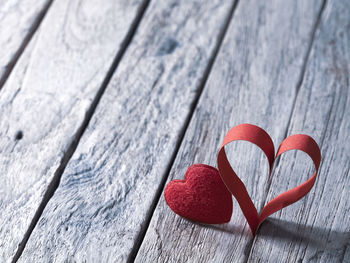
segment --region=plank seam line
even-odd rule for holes
[[[121,44],[121,46],[114,59],[102,83],[87,112],[81,125],[75,134],[73,139],[67,150],[61,159],[60,164],[55,173],[45,192],[41,202],[35,213],[33,218],[21,242],[19,243],[18,248],[11,262],[17,262],[23,252],[32,232],[37,224],[47,204],[59,186],[62,175],[69,161],[73,155],[98,105],[100,100],[104,93],[113,75],[124,55],[135,34],[145,12],[151,0],[144,0],[137,9],[137,12],[128,32]]]
[[[295,109],[296,103],[298,96],[300,90],[303,83],[307,65],[309,60],[309,58],[313,44],[316,34],[318,28],[321,20],[321,17],[324,11],[326,4],[327,0],[323,0],[319,13],[317,17],[315,25],[311,34],[311,38],[308,47],[301,70],[301,73],[296,86],[296,94],[293,101],[292,110],[290,114],[286,129],[283,138],[286,138],[290,127],[293,113]],[[276,159],[276,164],[275,166],[277,167],[280,161],[280,159]]]
[[[0,90],[1,90],[11,73],[15,66],[17,62],[21,56],[39,27],[41,23],[46,15],[54,0],[49,0],[44,6],[35,19],[32,25],[30,26],[29,31],[23,40],[18,49],[14,54],[12,59],[10,61],[6,66],[6,68],[2,77],[0,77]]]
[[[185,120],[184,124],[179,133],[179,137],[165,172],[159,185],[154,199],[150,208],[147,214],[145,222],[140,231],[137,238],[133,248],[130,253],[128,257],[127,262],[134,262],[137,255],[142,244],[148,228],[164,188],[168,177],[173,166],[188,127],[194,114],[194,112],[197,106],[206,84],[223,41],[230,24],[239,1],[240,0],[234,0],[228,15],[221,31],[218,36],[218,40],[211,55],[200,82],[197,89],[195,98],[191,104],[190,110]]]
[[[320,143],[319,144],[321,150],[324,144],[324,141],[326,137],[328,128],[330,123],[332,110],[334,105],[335,97],[333,97],[332,100],[332,102],[329,113],[327,117],[326,125],[324,131],[325,131],[324,136],[323,135]],[[305,247],[304,252],[302,255],[304,257],[309,244],[307,243]],[[321,196],[322,196],[325,190],[325,185],[328,185],[325,183],[322,188]],[[310,210],[308,210],[307,213],[306,219],[308,220],[310,215]],[[315,196],[309,199],[311,199],[311,203],[312,205],[315,199]],[[316,218],[313,218],[312,225],[313,226],[314,226]],[[323,167],[322,162],[319,169],[320,172]],[[334,223],[334,217],[331,226],[330,231],[332,230],[332,226]],[[339,202],[335,211],[337,211],[340,204],[340,202]],[[324,181],[327,182],[327,179]],[[318,180],[316,183],[317,184]],[[328,236],[329,238],[329,233]],[[333,154],[332,155],[333,157]]]
[[[292,108],[283,138],[286,138],[291,125],[292,117],[295,110],[297,98],[298,98],[299,92],[303,83],[306,71],[307,66],[316,35],[316,33],[320,25],[321,21],[322,15],[326,6],[327,0],[323,0],[321,7],[316,19],[316,22],[312,30],[311,37],[307,49],[303,64],[302,65],[300,74],[296,87],[296,92],[293,103]],[[262,205],[264,205],[271,187],[272,177],[274,174],[276,169],[273,169],[273,172],[271,177],[268,181],[268,184],[265,196],[263,202],[262,200]],[[247,263],[249,259],[251,256],[254,245],[257,239],[255,238],[259,235],[256,235],[253,239],[253,240],[248,257],[247,257],[245,262]],[[276,160],[275,168],[279,167],[279,163],[281,158],[280,158]]]

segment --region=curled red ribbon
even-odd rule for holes
[[[257,126],[249,124],[241,124],[232,128],[226,135],[222,146],[218,154],[218,169],[224,183],[237,200],[248,223],[253,234],[255,234],[259,226],[267,217],[285,207],[296,202],[306,195],[311,189],[315,182],[321,159],[321,154],[318,144],[310,136],[303,134],[298,134],[290,136],[282,142],[275,157],[273,142],[269,135],[261,128]],[[310,156],[314,163],[316,170],[312,177],[302,184],[279,195],[268,203],[263,209],[260,216],[249,195],[244,184],[233,170],[227,158],[224,146],[236,140],[248,141],[257,145],[264,153],[268,159],[270,168],[269,175],[270,175],[276,158],[283,153],[290,150],[302,150]]]

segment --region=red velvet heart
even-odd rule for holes
[[[167,185],[164,193],[166,202],[175,213],[185,218],[202,223],[215,224],[220,224],[229,222],[232,214],[233,204],[231,194],[227,189],[221,178],[218,170],[214,167],[203,164],[195,164],[188,168],[184,180],[173,180]]]

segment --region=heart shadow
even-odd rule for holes
[[[331,246],[341,247],[350,243],[350,232],[345,231],[343,232],[315,226],[311,226],[275,218],[267,218],[259,228],[256,235],[256,238],[273,238],[277,240],[292,242],[307,243],[311,246],[318,247],[326,245],[329,240],[321,237],[330,237],[333,241]],[[251,238],[251,242],[253,242],[254,238],[246,228],[230,224],[206,224],[193,221],[183,218],[185,220],[201,227],[209,228],[215,231],[219,231],[231,234],[235,234],[244,235]]]
[[[350,241],[350,232],[344,231],[344,232],[316,226],[307,225],[274,218],[269,218],[261,225],[256,235],[263,238],[268,237],[272,237],[278,240],[285,240],[289,242],[298,243],[307,243],[309,246],[314,247],[323,248],[327,249],[327,246],[329,246],[329,240],[333,240],[331,245],[332,249],[336,248],[339,249],[346,246]]]
[[[215,225],[204,224],[191,221],[193,223],[199,226],[212,229],[216,231],[221,231],[230,234],[239,235],[243,234],[249,238],[251,238],[244,251],[245,256],[248,257],[250,253],[253,244],[256,239],[274,239],[278,241],[291,243],[292,244],[304,244],[311,248],[316,248],[324,253],[334,253],[334,251],[343,251],[345,254],[346,249],[350,244],[350,232],[333,230],[321,227],[308,225],[302,225],[302,224],[275,218],[267,218],[259,228],[254,239],[248,229],[229,224]]]

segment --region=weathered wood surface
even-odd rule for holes
[[[96,1],[91,0],[83,1],[60,0],[53,3],[28,49],[26,49],[0,93],[0,171],[1,177],[0,200],[0,261],[10,260],[24,236],[43,198],[44,193],[58,168],[69,147],[75,139],[87,112],[101,85],[116,54],[120,49],[130,27],[137,15],[141,1],[116,1],[112,0]]]
[[[309,61],[306,68],[305,77],[298,94],[290,125],[287,134],[306,133],[313,135],[320,144],[322,152],[323,160],[315,186],[307,197],[297,204],[287,208],[273,217],[274,219],[262,225],[255,241],[248,262],[350,262],[350,201],[349,197],[350,177],[350,80],[350,1],[334,1],[327,2],[315,40],[312,47]],[[294,160],[292,152],[281,158],[278,169],[274,175],[267,200],[271,200],[276,195],[307,180],[314,171],[311,160],[299,153]]]
[[[217,153],[227,131],[235,125],[245,122],[257,124],[268,131],[277,145],[283,140],[293,108],[309,49],[313,39],[313,35],[322,7],[322,1],[241,1],[238,5],[206,86],[191,121],[170,173],[168,181],[175,178],[182,179],[188,166],[194,163],[204,163],[216,166]],[[234,202],[233,216],[229,224],[218,226],[199,225],[181,218],[173,213],[166,204],[162,194],[151,221],[135,262],[243,262],[247,260],[252,243],[252,237],[237,202]],[[247,186],[248,190],[259,210],[266,198],[268,164],[261,151],[248,143],[240,142],[227,147],[232,165]]]
[[[20,55],[30,39],[50,4],[52,0],[2,0],[0,3],[0,74],[0,89],[17,59]]]
[[[138,247],[139,239],[146,227],[154,200],[159,198],[157,194],[161,184],[168,172],[168,166],[172,159],[187,117],[191,112],[191,104],[196,100],[202,81],[206,76],[207,67],[220,42],[220,35],[230,17],[234,2],[223,0],[192,1],[164,0],[151,1],[142,20],[139,28],[118,67],[61,179],[60,185],[47,205],[20,258],[21,262],[52,261],[124,262],[133,258],[133,248]]]

